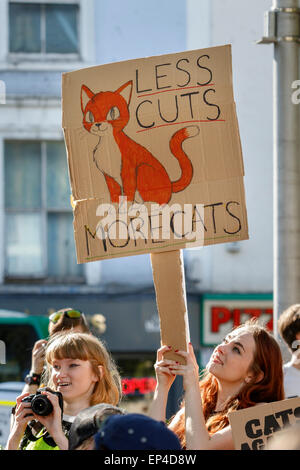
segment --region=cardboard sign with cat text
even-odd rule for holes
[[[275,402],[259,405],[242,410],[234,411],[229,414],[229,420],[233,435],[234,444],[236,450],[261,450],[265,449],[268,443],[273,437],[275,433],[284,429],[289,426],[293,425],[300,421],[300,397],[296,397]]]
[[[70,180],[74,207],[74,228],[78,263],[83,263],[96,260],[147,253],[176,250],[189,247],[244,240],[248,238],[247,214],[245,205],[243,160],[232,85],[231,46],[217,47],[102,65],[63,74],[62,92],[63,114],[63,126],[68,158]]]

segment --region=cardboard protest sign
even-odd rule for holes
[[[244,173],[241,146],[232,87],[231,46],[218,47],[103,65],[64,74],[62,86],[63,122],[74,210],[74,229],[78,262],[83,263],[96,260],[147,253],[153,253],[151,257],[158,309],[160,317],[162,343],[186,350],[189,335],[181,248],[248,239],[248,231],[243,179]]]
[[[62,90],[63,124],[67,152],[72,195],[74,202],[74,228],[78,263],[146,253],[169,251],[189,247],[248,239],[248,231],[243,178],[244,173],[241,147],[232,86],[231,47],[227,45],[205,49],[102,65],[63,74]]]
[[[160,319],[161,345],[172,345],[172,351],[165,353],[164,356],[169,359],[182,363],[186,362],[184,358],[173,351],[178,350],[187,350],[187,345],[190,340],[190,336],[188,319],[183,259],[182,250],[178,250],[159,253],[151,253],[151,260],[156,296],[156,301]]]
[[[288,426],[292,425],[299,421],[300,417],[300,397],[280,401],[256,406],[241,410],[236,411],[229,413],[229,421],[232,429],[235,448],[237,450],[263,450],[268,442],[273,436],[277,432]]]

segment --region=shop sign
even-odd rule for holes
[[[264,324],[271,332],[273,329],[273,304],[272,300],[262,300],[252,299],[250,300],[236,299],[205,299],[203,302],[201,328],[201,343],[205,346],[212,346],[220,343],[227,334],[234,328],[242,324],[251,318],[257,318],[259,323]]]
[[[122,391],[124,395],[143,395],[154,392],[156,385],[156,379],[153,377],[147,377],[143,378],[123,378],[122,381]]]

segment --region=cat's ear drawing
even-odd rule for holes
[[[118,93],[126,100],[127,104],[128,105],[129,105],[131,100],[132,92],[133,81],[131,80],[123,84],[118,90],[117,88],[116,93]]]
[[[83,114],[86,106],[88,102],[94,95],[94,94],[87,86],[83,85],[82,84],[81,91],[81,107]]]

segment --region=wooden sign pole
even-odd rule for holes
[[[187,308],[183,256],[181,249],[180,250],[169,251],[151,254],[151,260],[154,284],[155,288],[157,305],[160,321],[161,345],[172,346],[172,351],[166,353],[165,358],[175,360],[181,363],[185,363],[185,360],[174,352],[176,349],[187,351],[190,337]]]

